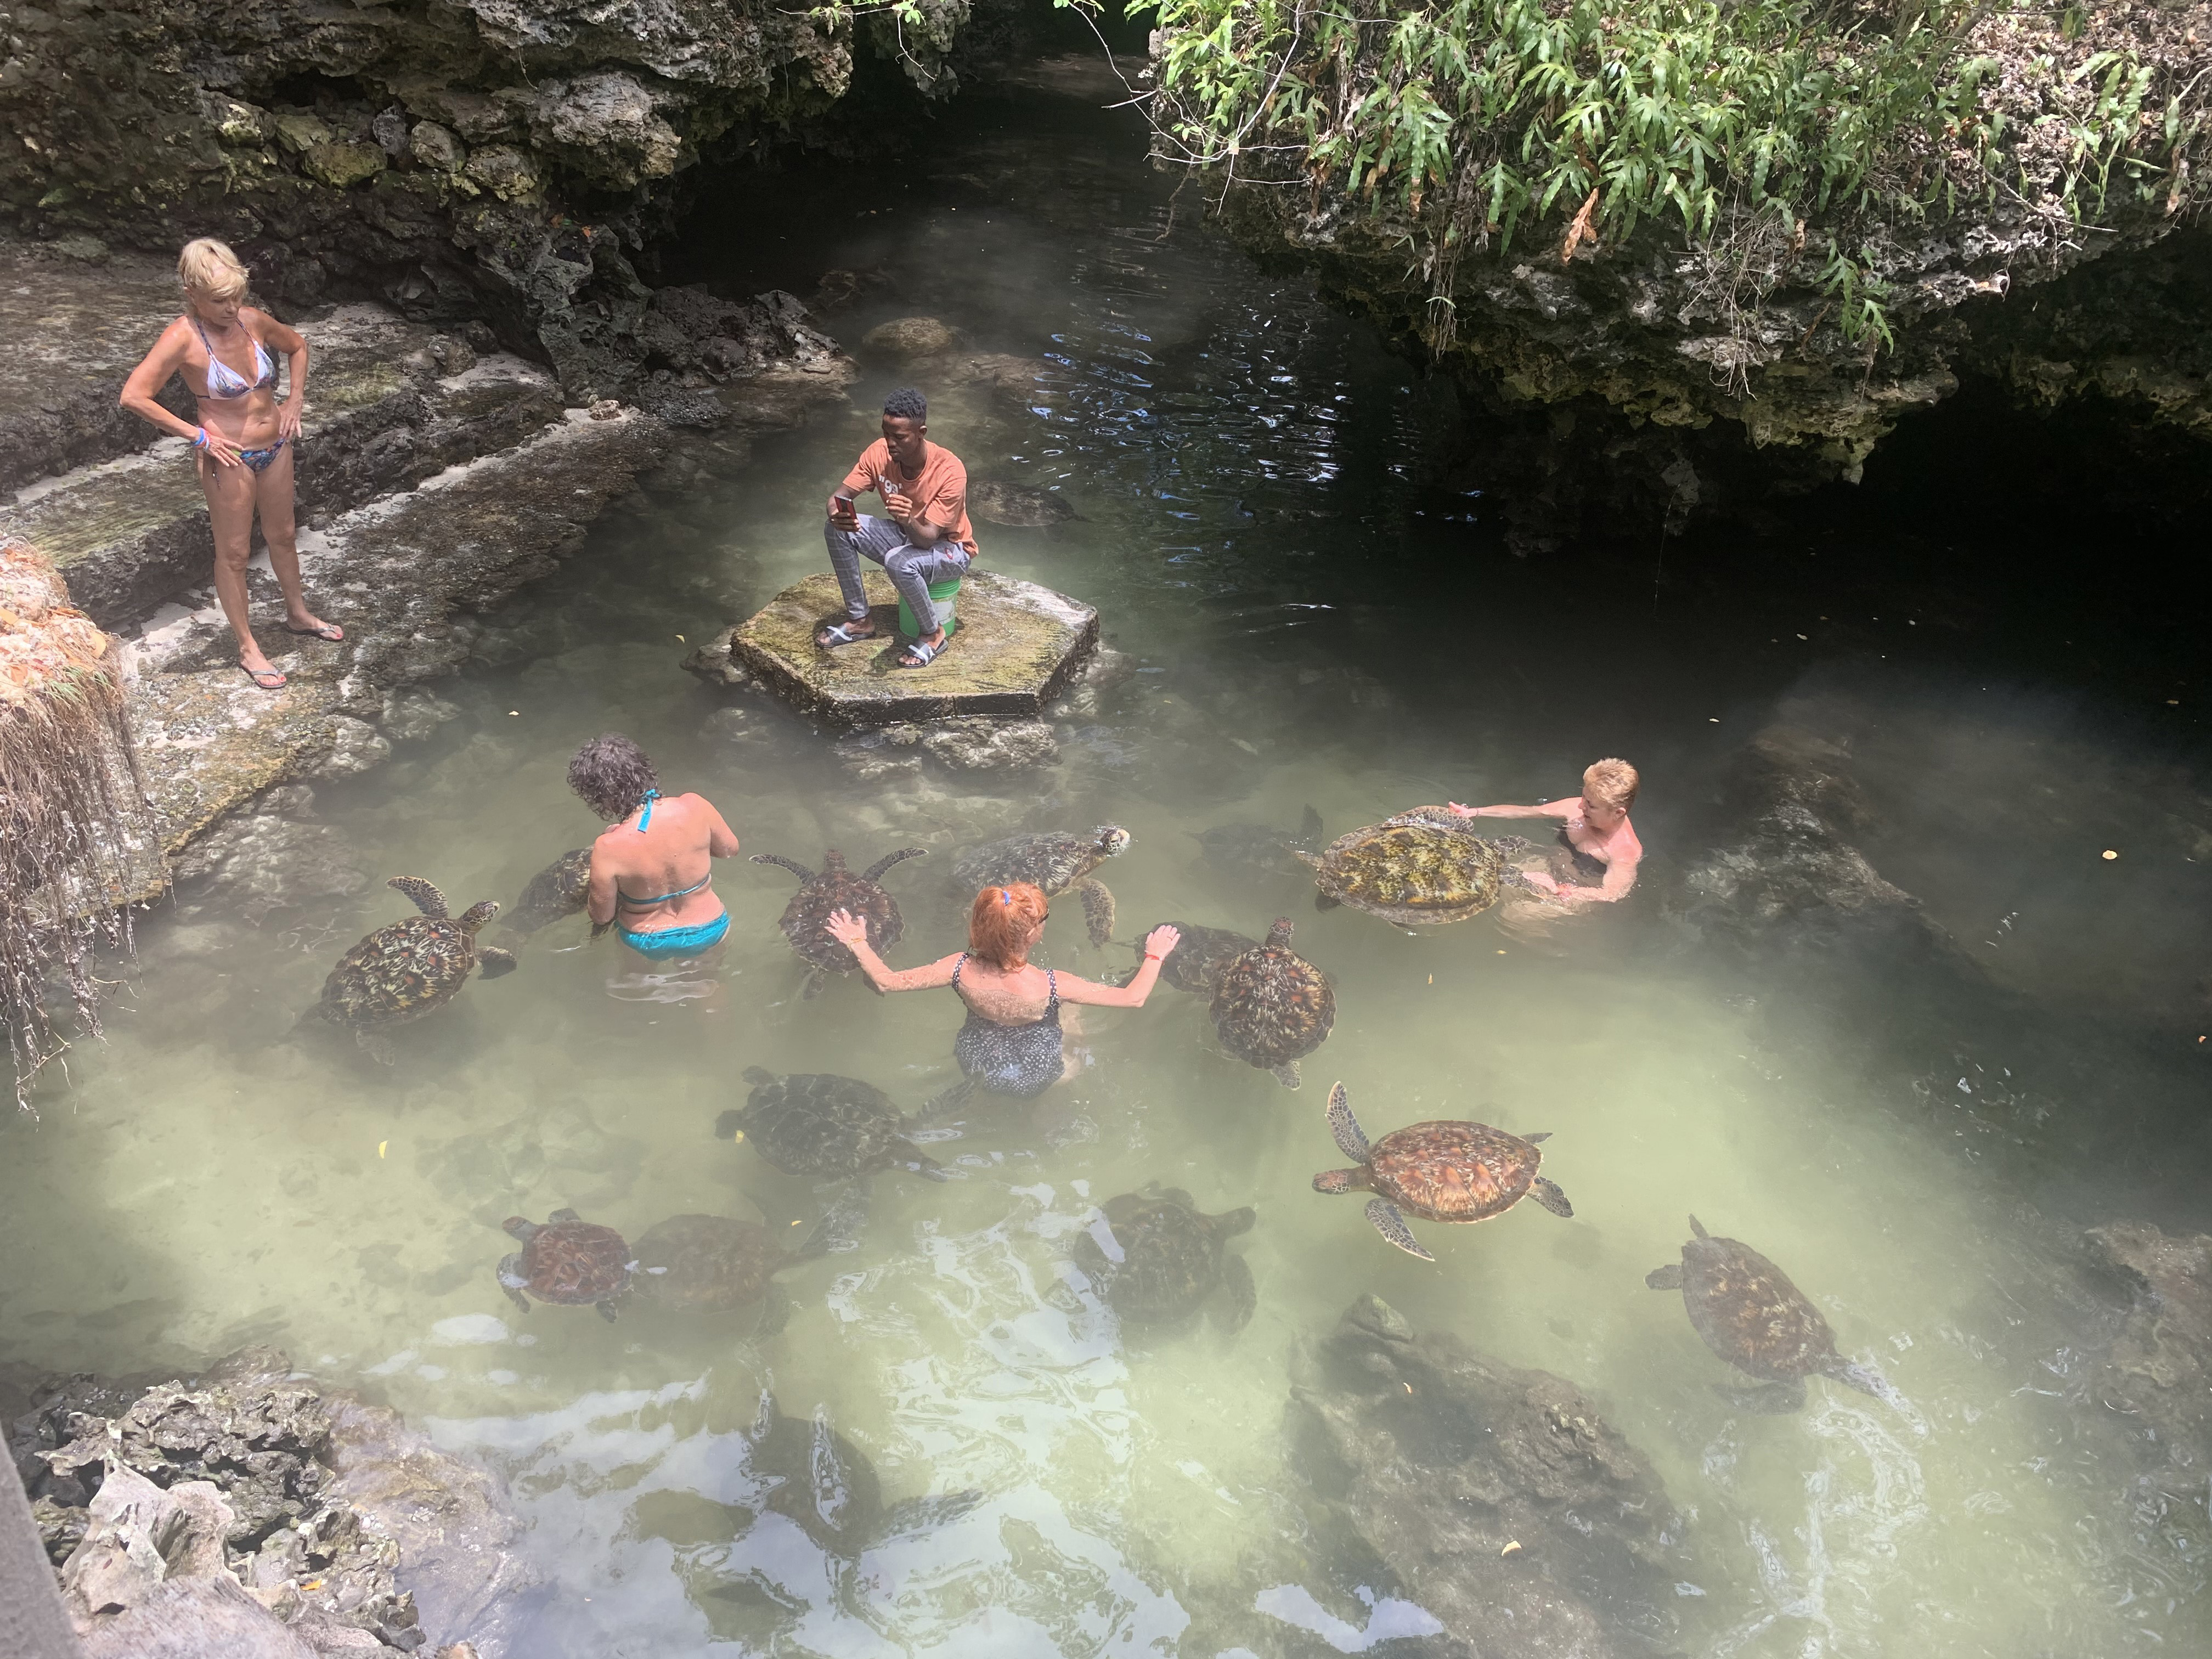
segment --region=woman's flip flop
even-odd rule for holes
[[[273,669],[254,671],[242,662],[238,665],[242,672],[246,673],[261,690],[272,692],[283,688],[288,682],[285,674]]]
[[[343,629],[335,624],[319,623],[306,628],[293,627],[288,623],[285,626],[285,632],[298,636],[312,636],[328,642],[342,642],[345,637]]]

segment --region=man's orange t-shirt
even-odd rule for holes
[[[892,462],[887,443],[879,438],[866,448],[844,481],[843,489],[856,495],[882,490],[887,478],[892,493],[904,494],[918,503],[922,516],[945,531],[973,558],[977,551],[966,508],[966,474],[963,464],[951,453],[935,444],[925,442],[924,459],[917,478],[905,478]]]

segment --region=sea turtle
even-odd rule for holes
[[[542,1226],[517,1215],[502,1223],[504,1230],[522,1243],[524,1249],[504,1257],[498,1265],[498,1280],[506,1293],[525,1314],[530,1310],[529,1297],[550,1304],[592,1304],[609,1322],[617,1319],[616,1302],[629,1290],[635,1264],[629,1244],[611,1227],[584,1222],[574,1209],[556,1209]]]
[[[1435,1260],[1413,1237],[1400,1206],[1425,1219],[1448,1223],[1474,1223],[1498,1216],[1528,1194],[1557,1216],[1571,1218],[1573,1208],[1559,1186],[1537,1173],[1542,1158],[1536,1144],[1548,1138],[1549,1131],[1519,1137],[1476,1121],[1435,1121],[1415,1123],[1387,1134],[1370,1146],[1352,1114],[1341,1082],[1330,1091],[1327,1117],[1336,1144],[1358,1167],[1322,1172],[1313,1178],[1314,1189],[1328,1194],[1370,1189],[1378,1194],[1366,1205],[1365,1215],[1389,1243],[1425,1261]]]
[[[1189,832],[1200,842],[1206,861],[1222,872],[1249,878],[1280,876],[1295,869],[1297,854],[1318,853],[1325,844],[1322,819],[1310,804],[1305,807],[1300,828],[1295,834],[1277,826],[1242,823],[1216,826],[1202,832]]]
[[[1221,1328],[1234,1333],[1248,1322],[1255,1307],[1256,1292],[1249,1265],[1225,1249],[1227,1240],[1252,1228],[1255,1217],[1249,1206],[1212,1217],[1200,1213],[1188,1193],[1152,1185],[1140,1193],[1122,1194],[1104,1202],[1100,1218],[1073,1242],[1075,1257],[1109,1304],[1124,1320],[1144,1324],[1185,1321],[1205,1306]]]
[[[1176,989],[1212,998],[1222,969],[1234,957],[1258,947],[1260,942],[1232,931],[1184,922],[1165,923],[1178,928],[1180,941],[1161,963],[1161,981]],[[1140,969],[1146,952],[1146,942],[1152,930],[1149,929],[1134,944]]]
[[[651,1228],[637,1240],[633,1291],[640,1300],[672,1311],[720,1313],[764,1302],[763,1329],[780,1329],[789,1309],[773,1276],[829,1253],[839,1235],[834,1217],[826,1218],[794,1248],[789,1248],[783,1234],[760,1223],[719,1215],[689,1213],[671,1217]]]
[[[1486,837],[1467,827],[1468,822],[1440,806],[1422,806],[1340,836],[1318,854],[1298,850],[1295,856],[1316,871],[1317,909],[1344,904],[1406,927],[1453,922],[1474,917],[1496,902],[1503,886],[1524,884],[1521,874],[1508,863],[1507,854],[1525,849],[1529,843],[1518,837]]]
[[[587,902],[592,849],[586,846],[567,853],[537,873],[528,881],[513,908],[506,914],[501,925],[502,937],[518,940],[528,937],[558,921],[583,911]]]
[[[1328,1036],[1335,1018],[1334,992],[1321,970],[1291,950],[1291,921],[1278,917],[1265,940],[1222,963],[1216,975],[1210,1012],[1223,1047],[1236,1058],[1271,1073],[1287,1088],[1299,1087],[1297,1060],[1316,1049]]]
[[[1090,872],[1127,849],[1132,838],[1124,828],[1109,825],[1085,833],[1048,831],[1016,836],[970,850],[954,862],[953,876],[962,888],[971,893],[990,885],[1028,881],[1051,897],[1073,888],[1082,900],[1091,942],[1102,948],[1112,938],[1115,913],[1113,895]]]
[[[445,896],[434,884],[418,877],[390,878],[386,884],[407,896],[422,913],[374,930],[346,953],[327,977],[316,1012],[331,1022],[353,1028],[364,1049],[388,1062],[392,1051],[376,1029],[416,1018],[443,1005],[457,994],[471,969],[481,964],[484,979],[499,977],[517,967],[514,956],[501,948],[477,943],[476,934],[500,912],[498,903],[489,900],[475,904],[458,917],[450,916]]]
[[[880,953],[902,937],[903,925],[898,905],[877,880],[890,867],[906,859],[927,855],[924,848],[907,848],[884,856],[856,877],[850,872],[840,850],[825,849],[820,874],[776,854],[755,854],[752,861],[781,866],[798,876],[802,884],[784,911],[780,926],[794,950],[811,968],[801,997],[813,998],[825,987],[828,974],[850,975],[859,965],[851,950],[828,934],[826,920],[836,911],[846,910],[866,923],[870,944]]]
[[[757,1066],[746,1069],[744,1079],[752,1085],[746,1107],[722,1113],[714,1126],[717,1137],[750,1142],[766,1162],[787,1175],[835,1178],[868,1175],[878,1169],[899,1167],[933,1180],[950,1180],[948,1173],[904,1135],[907,1121],[887,1095],[861,1080],[832,1074],[794,1074],[779,1078]]]
[[[1875,1370],[1846,1361],[1837,1351],[1828,1322],[1781,1269],[1764,1255],[1735,1239],[1711,1237],[1694,1215],[1688,1221],[1694,1237],[1681,1248],[1681,1261],[1656,1268],[1646,1276],[1646,1285],[1656,1290],[1680,1290],[1691,1324],[1714,1354],[1744,1372],[1767,1381],[1759,1388],[1741,1389],[1715,1384],[1715,1391],[1739,1408],[1774,1414],[1796,1412],[1805,1404],[1805,1376],[1823,1374],[1868,1395],[1894,1402],[1896,1391]]]
[[[1080,517],[1072,505],[1059,493],[993,479],[969,480],[966,503],[976,516],[994,524],[1018,527],[1041,527]]]

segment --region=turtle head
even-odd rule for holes
[[[1291,942],[1293,931],[1293,923],[1289,918],[1279,917],[1273,922],[1266,939],[1266,944],[1269,946],[1278,948],[1287,948]]]
[[[1825,1374],[1852,1389],[1881,1400],[1893,1406],[1902,1407],[1902,1396],[1881,1375],[1872,1368],[1844,1360],[1839,1355],[1835,1357],[1836,1363],[1826,1369]]]
[[[499,915],[501,907],[497,901],[486,900],[471,906],[455,919],[458,925],[472,936]]]
[[[1364,1168],[1330,1170],[1321,1172],[1313,1178],[1312,1186],[1316,1192],[1331,1194],[1339,1194],[1367,1188],[1371,1181],[1370,1171]]]
[[[1119,826],[1109,825],[1101,827],[1095,831],[1096,847],[1103,857],[1117,856],[1127,848],[1132,839],[1128,831]]]
[[[528,1277],[523,1267],[522,1256],[519,1254],[509,1254],[502,1258],[497,1266],[497,1279],[501,1285],[511,1290],[526,1288],[529,1282]]]
[[[825,873],[844,873],[848,867],[844,856],[839,849],[827,848],[823,854],[823,869]]]
[[[519,1240],[526,1242],[540,1230],[538,1225],[520,1216],[511,1216],[501,1224],[503,1231]]]

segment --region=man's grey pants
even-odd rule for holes
[[[863,556],[882,566],[914,614],[922,635],[935,633],[939,622],[927,589],[930,582],[943,582],[966,573],[970,557],[957,542],[946,541],[927,548],[908,544],[902,528],[890,520],[861,514],[855,531],[842,531],[833,522],[825,523],[825,541],[850,619],[865,622],[868,609],[859,562]]]

